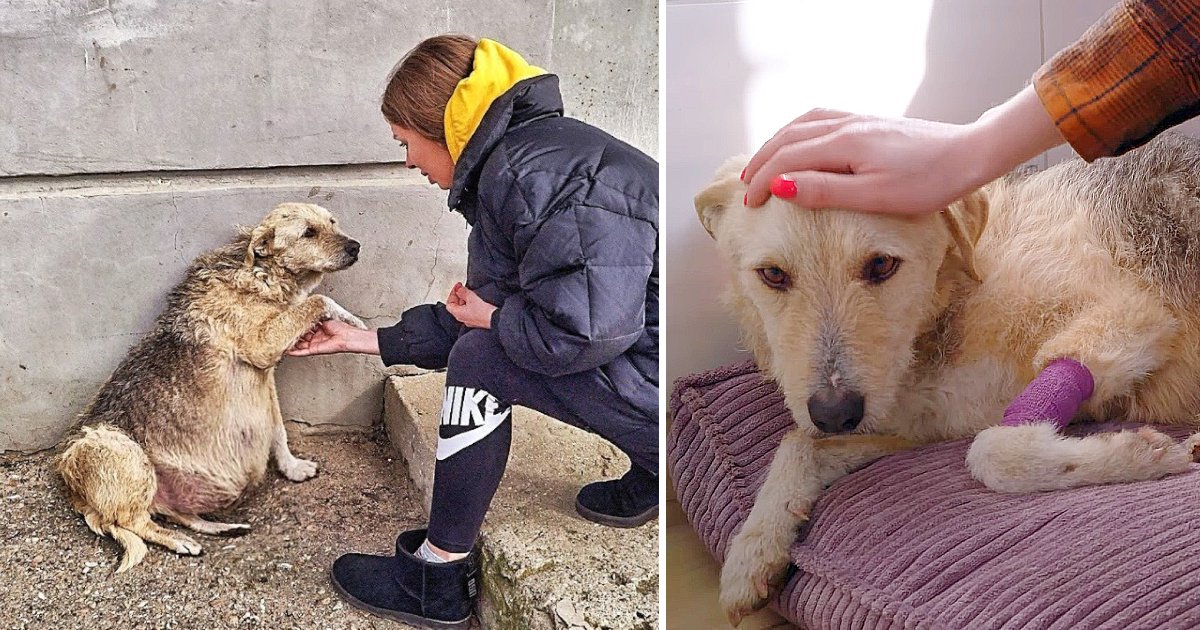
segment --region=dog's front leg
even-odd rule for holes
[[[365,330],[367,327],[361,319],[351,313],[331,298],[324,296],[317,296],[324,299],[326,307],[323,315],[323,319],[331,319],[341,321],[357,328]]]
[[[293,346],[300,337],[320,321],[334,319],[341,321],[361,329],[367,328],[363,322],[326,295],[311,295],[298,305],[290,307],[274,316],[265,323],[257,326],[245,324],[248,328],[240,347],[243,358],[253,365],[261,369],[267,369],[277,364],[285,351]]]
[[[774,584],[782,577],[789,562],[789,548],[795,540],[798,527],[807,519],[814,503],[825,488],[850,472],[888,454],[914,447],[914,443],[897,437],[877,435],[848,435],[814,439],[797,428],[785,437],[776,452],[749,516],[731,543],[721,571],[720,604],[735,627],[744,615],[762,606],[766,601]]]
[[[318,470],[318,464],[314,461],[297,458],[291,453],[288,443],[288,437],[279,403],[276,389],[272,382],[271,389],[272,412],[274,428],[272,448],[272,455],[280,472],[288,479],[294,482],[300,482],[314,477]]]
[[[980,431],[969,449],[966,462],[973,476],[991,489],[1002,492],[1024,493],[1092,485],[1154,479],[1190,469],[1192,442],[1177,445],[1171,437],[1150,428],[1076,438],[1063,436],[1058,433],[1081,409],[1094,417],[1102,415],[1112,400],[1130,397],[1163,363],[1176,339],[1177,321],[1158,301],[1131,287],[1124,293],[1129,298],[1119,304],[1097,304],[1075,316],[1067,326],[1041,346],[1034,363],[1039,375],[1006,411],[1003,424]]]

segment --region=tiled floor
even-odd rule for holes
[[[677,501],[672,499],[667,502],[666,564],[667,570],[666,586],[667,596],[666,628],[670,630],[728,628],[728,623],[717,602],[719,568],[687,521]],[[794,627],[772,611],[762,610],[742,622],[738,630],[784,629]]]

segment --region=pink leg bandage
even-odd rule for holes
[[[1050,422],[1060,429],[1067,426],[1085,400],[1093,394],[1094,381],[1089,369],[1073,359],[1057,359],[1047,365],[1029,385],[1013,401],[1004,412],[1002,426],[1014,426],[1024,424]]]

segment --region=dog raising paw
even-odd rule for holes
[[[325,310],[322,317],[323,319],[340,321],[359,329],[366,330],[367,326],[362,320],[350,312],[335,301],[327,296],[322,295],[325,305]]]
[[[966,461],[973,477],[997,492],[1022,493],[1063,489],[1083,486],[1149,480],[1187,471],[1192,460],[1193,437],[1181,445],[1159,431],[1146,427],[1133,431],[1093,435],[1080,438],[1060,436],[1052,424],[1039,423],[1014,426],[995,426],[978,433],[968,452]]]

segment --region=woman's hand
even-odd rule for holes
[[[931,212],[941,210],[959,198],[1011,170],[1019,164],[1064,141],[1031,85],[971,124],[952,124],[909,118],[880,118],[827,110],[812,110],[785,126],[754,155],[742,177],[749,185],[745,203],[752,207],[762,206],[772,194],[808,208],[839,208],[880,212]]]
[[[491,329],[491,317],[497,307],[484,301],[474,292],[464,286],[460,283],[456,283],[449,295],[446,302],[447,311],[459,322],[471,328]]]
[[[290,356],[308,356],[349,352],[379,355],[378,335],[375,330],[363,330],[336,320],[325,320],[315,326],[302,336],[286,354]]]

